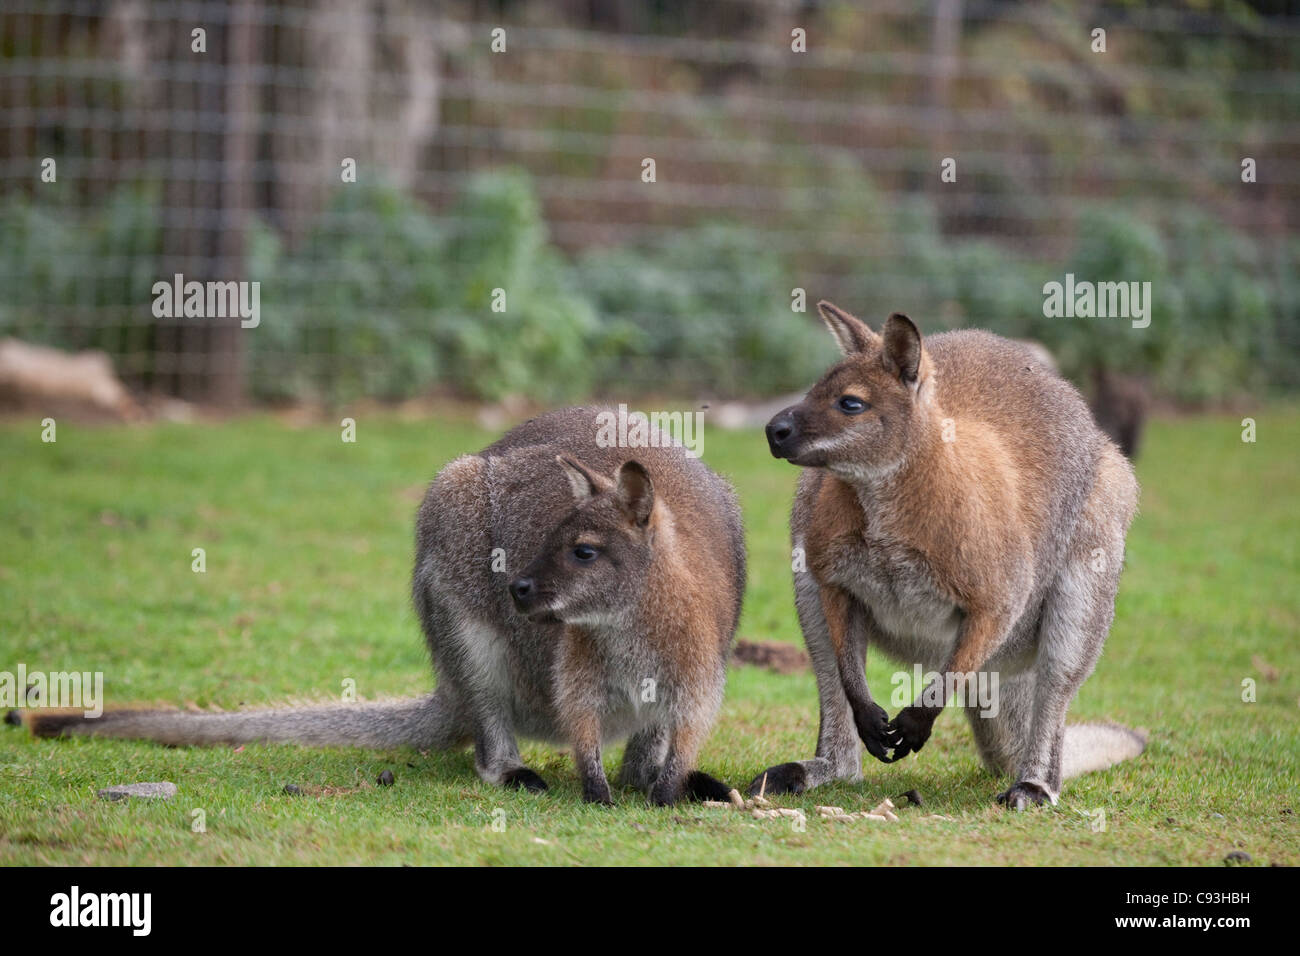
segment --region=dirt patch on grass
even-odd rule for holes
[[[763,667],[776,673],[786,674],[799,672],[809,668],[809,658],[805,651],[792,645],[775,642],[759,642],[741,639],[737,641],[732,654],[732,661],[738,664]]]

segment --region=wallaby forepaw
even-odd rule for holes
[[[544,780],[535,772],[525,767],[521,767],[505,774],[502,780],[502,785],[509,788],[524,789],[530,792],[538,793],[547,791],[548,787]]]
[[[878,705],[873,703],[862,713],[854,712],[855,723],[859,736],[868,752],[882,762],[889,763],[903,755],[898,753],[891,757],[889,751],[898,748],[902,745],[902,737],[889,720],[886,711]]]
[[[730,787],[710,775],[699,770],[695,770],[688,774],[685,785],[685,794],[687,798],[696,801],[712,800],[717,801],[725,801],[729,799]]]
[[[932,708],[910,706],[905,708],[891,721],[886,724],[885,733],[893,742],[893,754],[888,762],[897,761],[912,753],[919,753],[930,736],[939,710]]]
[[[1051,798],[1047,791],[1035,784],[1027,782],[1019,782],[997,796],[997,802],[1017,811],[1051,802]]]
[[[807,771],[800,762],[789,762],[769,768],[754,779],[747,789],[747,796],[775,794],[798,794],[807,789],[808,782]]]

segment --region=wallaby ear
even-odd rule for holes
[[[900,313],[892,313],[887,320],[883,329],[884,348],[882,354],[882,362],[887,372],[902,379],[905,383],[910,384],[916,381],[918,377],[922,354],[921,334],[918,328],[910,318]]]
[[[649,521],[654,505],[654,494],[653,485],[647,470],[637,461],[629,460],[620,467],[617,473],[616,491],[620,504],[638,526],[645,526]]]
[[[846,356],[866,351],[880,339],[865,323],[826,300],[818,301],[818,310],[827,327],[835,338],[842,353]]]
[[[592,471],[580,462],[559,454],[556,459],[563,469],[569,481],[575,501],[580,504],[609,488],[610,484],[608,480]]]

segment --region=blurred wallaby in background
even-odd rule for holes
[[[1145,382],[1138,378],[1117,373],[1100,366],[1094,366],[1091,372],[1092,392],[1090,406],[1099,427],[1113,440],[1130,460],[1136,459],[1151,402],[1150,394]]]

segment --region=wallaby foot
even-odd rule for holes
[[[802,762],[787,762],[769,768],[758,775],[747,788],[747,796],[757,796],[761,794],[798,794],[809,788],[808,775]]]
[[[683,776],[676,776],[668,773],[662,774],[651,789],[649,795],[651,803],[658,806],[670,806],[684,799],[694,801],[713,800],[724,801],[729,799],[730,787],[708,774],[694,769]]]
[[[698,756],[699,746],[717,703],[710,707],[703,707],[696,711],[691,721],[680,723],[672,729],[666,759],[658,778],[650,789],[649,798],[652,805],[671,806],[684,798],[699,799],[726,799],[730,789],[703,772],[693,769]],[[721,688],[719,684],[714,701],[721,698]]]
[[[652,805],[663,807],[674,805],[687,795],[687,781],[690,776],[679,771],[675,772],[671,767],[665,767],[659,778],[651,788],[649,794],[649,800]]]
[[[650,803],[655,806],[664,807],[673,805],[678,801],[681,795],[680,786],[667,785],[661,781],[656,783],[652,788],[649,794]]]
[[[538,793],[547,791],[548,787],[544,780],[535,772],[525,766],[505,773],[502,779],[502,785],[508,788],[524,789],[530,792]]]
[[[1021,781],[996,797],[998,803],[1018,811],[1030,806],[1036,806],[1052,802],[1050,795],[1045,789],[1035,784]]]
[[[746,790],[748,796],[779,794],[798,794],[834,780],[857,780],[861,778],[861,759],[855,743],[849,738],[850,749],[831,757],[819,756],[805,760],[774,765],[756,776]]]
[[[614,802],[610,788],[607,781],[603,780],[595,783],[584,782],[582,796],[584,802],[608,806],[613,806]]]
[[[696,801],[712,800],[717,801],[727,801],[732,788],[703,771],[694,770],[687,776],[684,789],[686,798]]]

